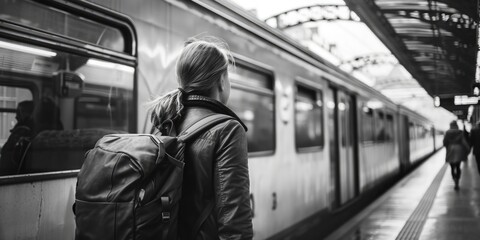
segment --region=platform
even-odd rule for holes
[[[480,178],[474,157],[470,155],[468,161],[463,163],[461,167],[462,173],[459,190],[454,190],[454,184],[450,172],[450,166],[445,163],[445,149],[442,149],[427,160],[388,191],[341,227],[326,238],[328,240],[349,240],[380,239],[391,240],[410,239],[431,240],[480,239]]]

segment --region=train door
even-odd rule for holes
[[[356,193],[356,185],[358,181],[356,181],[354,153],[354,132],[355,130],[353,122],[354,110],[352,97],[343,92],[338,92],[338,120],[339,130],[338,132],[340,140],[339,147],[339,171],[341,188],[340,199],[340,203],[342,204],[354,198]]]
[[[409,147],[410,136],[409,132],[410,132],[409,124],[409,120],[407,116],[401,116],[400,121],[400,147],[401,145],[400,154],[400,167],[402,172],[405,172],[409,167],[410,145]]]
[[[355,102],[353,97],[332,87],[328,89],[327,99],[328,115],[329,121],[328,121],[331,167],[331,180],[332,196],[331,200],[332,206],[337,207],[342,205],[355,197],[358,192],[358,165],[356,161],[355,148],[355,140],[356,136],[355,131]]]
[[[339,148],[338,145],[338,117],[337,104],[338,106],[337,97],[337,90],[333,88],[329,88],[327,92],[327,106],[328,126],[330,153],[329,152],[330,162],[330,187],[331,191],[330,200],[332,207],[338,207],[340,204],[340,181],[338,173],[339,164],[338,163]]]

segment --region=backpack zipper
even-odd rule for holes
[[[127,154],[124,154],[129,158],[131,165],[136,171],[140,173],[142,179],[144,176],[144,174],[143,169],[142,169],[140,164],[131,156]]]
[[[155,135],[151,134],[148,134],[152,137],[150,138],[153,139],[154,143],[158,146],[156,147],[160,147],[161,142]]]

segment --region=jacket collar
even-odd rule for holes
[[[248,131],[248,129],[244,123],[242,121],[232,110],[222,103],[212,98],[207,97],[198,95],[188,95],[183,104],[184,104],[185,107],[203,107],[211,110],[217,113],[224,114],[232,117],[236,119],[242,126],[245,130],[246,131]]]

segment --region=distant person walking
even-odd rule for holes
[[[480,121],[478,121],[474,127],[472,129],[470,133],[470,143],[473,149],[473,154],[475,157],[479,174],[480,174]]]
[[[466,160],[470,149],[469,145],[463,131],[459,129],[456,121],[452,121],[450,124],[450,129],[446,132],[443,140],[443,144],[446,148],[447,151],[446,156],[446,161],[450,164],[451,168],[451,172],[453,179],[455,183],[455,190],[459,190],[459,180],[461,176],[461,172],[460,168],[461,162]]]

